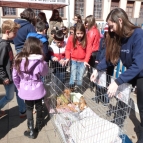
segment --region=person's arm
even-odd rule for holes
[[[47,63],[50,59],[50,56],[49,51],[50,53],[49,49],[48,44],[49,46],[48,42],[49,41],[43,43],[43,51],[44,55],[44,59]]]
[[[48,74],[48,66],[47,62],[43,61],[41,61],[41,62],[36,68],[39,68],[40,75],[45,76]],[[36,70],[37,69],[35,69],[35,70]]]
[[[133,46],[133,53],[132,60],[132,64],[124,73],[120,74],[120,76],[114,81],[119,85],[120,85],[124,83],[127,83],[137,76],[143,69],[143,37],[142,39],[141,34],[138,40],[137,40]]]
[[[12,74],[13,80],[14,83],[17,89],[19,89],[20,82],[20,78],[16,69],[15,68],[14,66]]]
[[[92,32],[88,31],[91,33],[87,34],[87,50],[85,60],[87,63],[89,60],[92,52],[93,46],[93,44],[95,40],[96,40],[98,43],[100,39],[97,38],[99,38],[95,32],[91,31]],[[96,52],[99,48],[100,47],[96,47]]]
[[[9,79],[7,74],[6,69],[4,66],[5,66],[4,63],[4,62],[8,60],[6,54],[7,54],[6,49],[6,47],[1,47],[0,50],[0,78],[3,82]]]
[[[70,36],[68,39],[66,47],[65,54],[66,59],[68,59],[69,60],[71,56],[71,49],[73,45],[72,38],[74,37]]]

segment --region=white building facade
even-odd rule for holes
[[[67,6],[59,10],[60,12],[61,17],[63,18],[64,24],[66,26],[72,25],[74,21],[73,20],[75,14],[80,14],[84,20],[85,17],[89,15],[94,15],[98,24],[100,23],[101,24],[106,22],[106,18],[109,12],[113,9],[117,7],[123,8],[124,9],[131,20],[132,22],[137,23],[138,18],[139,19],[143,22],[143,0],[69,0],[69,6]],[[8,19],[12,19],[12,20],[20,17],[20,13],[25,9],[19,8],[14,8],[0,7],[0,26],[4,20]],[[45,10],[41,10],[46,13],[47,18],[48,22],[50,17],[51,17],[52,11]],[[40,10],[35,10],[35,13],[38,13],[39,11]],[[140,26],[142,23],[140,22],[139,22]],[[70,20],[70,25],[69,23]]]

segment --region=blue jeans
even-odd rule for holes
[[[55,75],[63,84],[65,81],[65,72],[56,72]]]
[[[0,109],[1,109],[9,102],[13,99],[14,95],[14,87],[15,87],[13,83],[12,84],[4,85],[5,91],[6,91],[6,95],[0,100]]]
[[[72,60],[71,65],[71,73],[70,80],[69,84],[71,85],[75,84],[81,86],[82,84],[83,75],[85,70],[84,62],[81,62]]]
[[[15,88],[15,89],[17,101],[19,108],[19,112],[22,113],[26,111],[26,106],[24,100],[19,97],[18,95],[18,91],[16,87]]]

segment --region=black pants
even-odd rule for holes
[[[143,126],[143,78],[139,78],[138,80],[137,78],[137,103],[139,110],[140,118],[141,122],[141,126]]]
[[[37,111],[37,118],[40,118],[38,119],[42,118],[42,99],[38,99],[40,100],[25,100],[26,107],[27,111],[26,109],[27,119],[29,120],[33,120],[33,112],[34,104]]]

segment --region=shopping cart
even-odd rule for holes
[[[90,83],[89,77],[86,76],[86,74],[83,75],[82,86],[79,87],[78,91],[74,92],[74,87],[70,87],[69,83],[70,77],[70,73],[65,72],[64,77],[64,82],[59,79],[57,75],[53,72],[51,72],[45,79],[50,76],[50,82],[45,81],[45,85],[47,90],[47,94],[45,98],[45,102],[51,116],[51,119],[55,128],[55,130],[60,136],[62,142],[65,143],[124,143],[126,130],[127,120],[126,120],[130,113],[131,106],[130,97],[131,86],[127,84],[120,86],[114,97],[109,99],[107,93],[107,87],[114,79],[113,77],[109,76],[104,72],[100,72],[96,80],[95,86],[95,90],[90,90],[89,81]],[[71,97],[68,105],[70,108],[65,107],[61,108],[57,108],[57,98],[63,94],[63,90],[71,88],[72,92],[70,94]],[[80,111],[79,105],[72,106],[73,102],[74,103],[80,102],[79,101],[82,96],[86,102],[86,107]],[[54,71],[57,67],[51,68],[50,71]],[[76,85],[77,80],[74,84]],[[74,108],[76,110],[71,110]],[[78,72],[77,75],[78,77]]]

